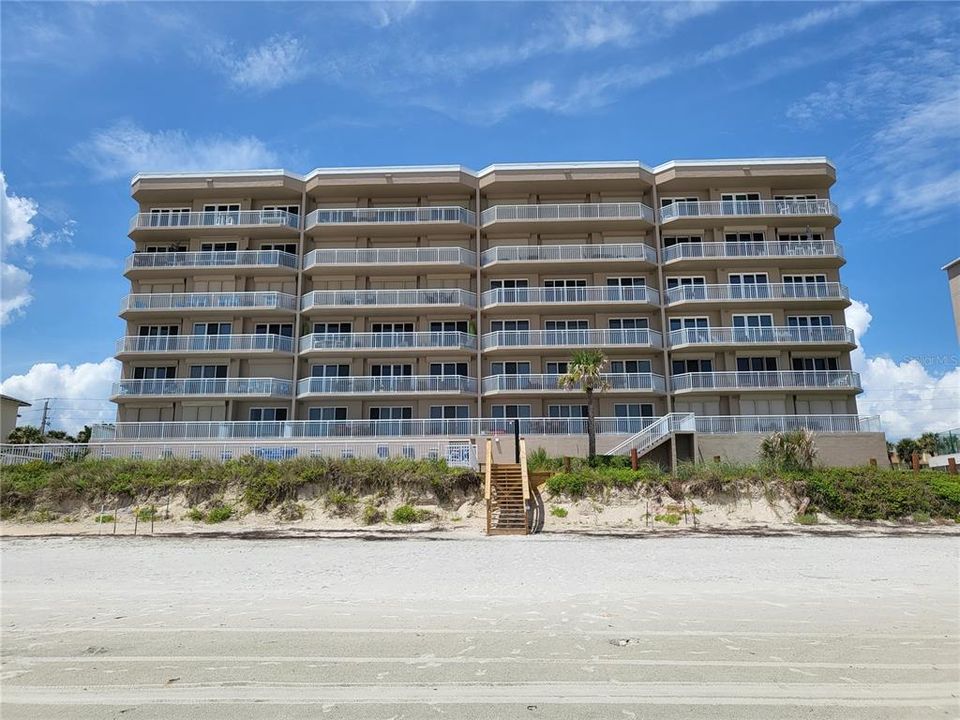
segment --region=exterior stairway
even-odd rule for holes
[[[630,452],[636,448],[638,456],[642,456],[673,437],[677,433],[696,433],[695,417],[693,413],[670,413],[660,418],[655,422],[606,452],[605,455],[616,455]]]
[[[487,510],[486,527],[488,535],[519,534],[525,535],[529,533],[530,521],[530,488],[527,470],[525,441],[521,439],[521,462],[517,464],[493,464],[492,441],[488,438],[486,449],[485,478],[485,497]]]

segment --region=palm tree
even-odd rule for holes
[[[603,376],[603,372],[607,362],[606,356],[598,349],[576,350],[571,357],[566,373],[560,376],[557,384],[563,389],[580,389],[586,394],[587,404],[588,457],[594,459],[596,453],[595,411],[593,398],[594,392],[606,390],[608,386]]]
[[[921,435],[917,441],[917,444],[920,452],[932,456],[938,454],[939,439],[937,434],[929,432],[926,432]]]

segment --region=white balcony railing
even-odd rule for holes
[[[772,326],[763,327],[689,328],[671,331],[668,336],[669,346],[724,344],[725,345],[778,344],[856,344],[852,329],[842,326],[799,327],[791,326]]]
[[[850,371],[729,371],[727,372],[698,372],[673,375],[671,379],[671,385],[674,392],[693,390],[779,389],[861,389],[860,374]]]
[[[483,393],[494,392],[530,392],[563,390],[559,384],[560,374],[503,374],[483,377],[482,387]],[[651,373],[607,373],[602,376],[607,385],[607,391],[623,391],[627,390],[665,392],[665,384],[663,376]]]
[[[481,300],[484,308],[496,305],[532,305],[558,303],[567,304],[598,304],[641,303],[659,306],[659,294],[655,289],[644,286],[587,286],[585,287],[560,287],[500,288],[483,292]]]
[[[299,229],[299,216],[282,210],[242,210],[238,211],[217,211],[166,213],[140,213],[133,216],[130,223],[130,231],[146,229],[199,228],[228,228],[232,226],[245,227],[255,226],[286,227],[294,230]]]
[[[669,204],[660,209],[660,221],[665,222],[682,217],[731,217],[754,216],[798,216],[803,217],[818,216],[835,217],[839,215],[838,207],[829,199],[822,198],[809,200],[758,200],[730,201],[682,201]]]
[[[481,225],[485,226],[504,221],[550,221],[554,220],[569,221],[614,220],[640,220],[653,223],[655,215],[652,208],[638,202],[627,202],[623,203],[588,203],[511,205],[507,204],[494,205],[481,212]]]
[[[718,284],[684,285],[667,289],[665,293],[665,305],[681,302],[693,301],[706,302],[771,300],[849,300],[849,292],[846,286],[835,282],[822,283],[777,283],[755,284]]]
[[[646,329],[587,329],[579,330],[494,331],[482,336],[482,348],[486,350],[510,348],[584,347],[662,347],[662,335],[658,331]]]
[[[392,350],[415,349],[457,349],[476,350],[478,336],[461,332],[434,332],[380,333],[368,332],[366,333],[316,333],[303,336],[300,340],[300,352],[351,350]]]
[[[347,226],[364,224],[385,225],[410,224],[456,224],[474,226],[476,222],[475,212],[459,206],[436,206],[432,207],[353,208],[319,209],[307,214],[305,227],[309,228],[321,225],[343,225]]]
[[[298,384],[298,395],[338,395],[394,393],[475,393],[477,388],[476,378],[452,375],[424,375],[422,376],[357,376],[335,377],[310,377],[301,379]]]
[[[882,432],[882,427],[879,416],[838,415],[752,415],[748,416],[695,416],[697,432],[708,434],[767,434],[805,429],[821,433],[841,433]]]
[[[452,306],[470,308],[476,308],[476,293],[459,289],[441,289],[407,290],[333,290],[315,291],[305,294],[301,301],[301,310],[316,308],[384,307],[433,306]]]
[[[304,269],[337,265],[355,266],[404,265],[457,265],[473,268],[476,263],[476,254],[472,251],[457,247],[435,247],[435,248],[319,249],[311,251],[305,256],[303,264]]]
[[[481,263],[484,267],[500,263],[551,262],[633,261],[640,261],[656,265],[657,259],[656,249],[643,243],[629,243],[623,244],[557,245],[527,246],[502,246],[491,248],[481,254]]]
[[[208,268],[213,267],[283,267],[297,269],[297,255],[275,250],[246,250],[242,251],[178,252],[138,252],[126,257],[125,272],[137,269]]]
[[[285,293],[270,291],[264,292],[225,292],[203,293],[157,293],[131,294],[124,297],[121,304],[121,313],[129,311],[209,310],[236,310],[249,308],[267,310],[296,310],[296,297]]]
[[[126,353],[184,353],[201,352],[205,353],[234,352],[272,352],[293,353],[293,338],[274,334],[223,334],[221,335],[176,335],[154,336],[127,336],[117,341],[116,348],[117,354]]]
[[[116,397],[151,396],[212,396],[227,397],[236,396],[291,397],[292,381],[283,379],[271,378],[209,378],[201,379],[187,378],[185,379],[172,379],[122,380],[113,385],[112,395]]]
[[[804,241],[738,242],[703,242],[681,243],[664,248],[663,255],[665,263],[682,259],[717,258],[807,258],[828,257],[843,258],[843,250],[839,243],[832,241]]]

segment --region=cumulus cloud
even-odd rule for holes
[[[264,92],[297,82],[304,77],[309,67],[306,48],[301,40],[291,35],[286,34],[273,36],[260,45],[241,55],[234,54],[226,47],[216,48],[215,62],[237,89]]]
[[[38,205],[36,201],[30,198],[16,195],[8,188],[4,174],[0,171],[0,190],[2,190],[2,213],[0,213],[0,223],[2,223],[2,246],[4,250],[13,246],[26,244],[34,233],[36,228],[33,223],[38,211]]]
[[[25,309],[33,299],[30,290],[31,274],[22,268],[5,262],[0,262],[0,326],[6,325],[15,318],[23,313]]]
[[[0,392],[29,401],[45,398],[54,398],[50,406],[49,423],[51,428],[74,433],[87,424],[113,421],[116,416],[115,408],[108,400],[112,384],[120,377],[120,363],[111,357],[98,363],[82,363],[75,366],[67,364],[39,363],[32,366],[25,374],[12,376],[0,383]],[[27,417],[20,423],[37,425],[40,420],[38,404],[28,410],[20,412]]]
[[[381,2],[374,2],[369,4],[370,13],[369,18],[374,27],[384,28],[401,22],[418,10],[420,4],[415,0],[392,0]]]
[[[102,180],[131,176],[140,171],[170,172],[174,171],[237,170],[275,166],[278,158],[261,140],[252,136],[212,136],[195,138],[178,129],[152,132],[144,129],[129,120],[120,120],[108,128],[97,131],[87,140],[75,146],[71,152],[72,157],[89,168]]]
[[[960,423],[960,366],[954,357],[954,367],[939,377],[933,376],[917,358],[898,363],[889,357],[869,357],[862,348],[862,338],[869,329],[872,317],[867,304],[854,300],[846,312],[846,324],[853,329],[859,346],[851,355],[852,368],[860,373],[864,392],[857,398],[861,414],[879,415],[888,438],[895,440],[906,436],[915,437],[926,431],[938,432],[957,427]]]

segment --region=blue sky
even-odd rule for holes
[[[493,162],[638,159],[649,165],[673,159],[827,154],[839,168],[834,194],[843,212],[838,234],[849,261],[841,273],[857,302],[847,316],[864,343],[855,360],[867,386],[860,411],[881,414],[892,435],[960,425],[960,361],[943,265],[960,254],[960,7],[948,4],[699,3],[695,4],[241,3],[2,3],[2,156],[3,186],[2,390],[31,399],[48,395],[76,399],[57,406],[66,427],[101,408],[117,366],[108,359],[123,328],[116,312],[128,288],[120,269],[131,247],[125,231],[133,210],[128,180],[138,170],[280,167],[301,173],[318,166],[450,163],[479,168]]]

